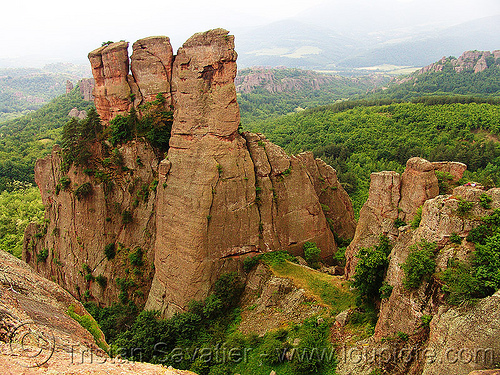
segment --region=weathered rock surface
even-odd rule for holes
[[[65,179],[59,152],[37,162],[36,179],[47,207],[47,226],[43,230],[32,226],[26,230],[24,257],[34,268],[51,277],[77,296],[87,295],[99,302],[109,304],[126,293],[137,302],[147,299],[146,308],[160,310],[166,316],[182,311],[190,300],[204,298],[217,278],[224,272],[238,270],[240,256],[276,250],[288,250],[297,255],[303,253],[303,243],[314,241],[322,251],[321,255],[325,263],[331,262],[336,246],[332,230],[341,237],[352,237],[355,225],[351,201],[337,179],[336,171],[308,153],[291,157],[260,134],[238,133],[240,118],[234,82],[236,74],[236,56],[233,37],[225,30],[218,29],[193,35],[173,57],[168,37],[145,38],[134,43],[131,61],[132,75],[128,75],[127,43],[121,42],[98,48],[89,54],[95,80],[94,96],[97,110],[106,126],[115,115],[124,114],[134,106],[140,115],[144,104],[162,95],[173,110],[173,122],[168,155],[164,160],[140,139],[123,145],[118,150],[120,155],[106,155],[106,146],[92,145],[92,153],[99,166],[99,173],[89,176],[73,166],[67,175],[72,180],[68,189],[61,189],[61,178]],[[89,197],[79,200],[75,196],[76,188],[89,182],[93,191]],[[94,278],[101,275],[108,280],[107,288],[103,288],[82,270],[82,264],[88,265]],[[128,256],[138,248],[143,252],[143,265],[134,268]],[[107,259],[104,250],[108,244],[116,244],[116,259]],[[36,257],[45,247],[49,254],[46,262],[37,262]],[[132,223],[123,223],[124,212],[132,216]],[[70,264],[77,265],[64,272]]]
[[[94,89],[94,78],[85,78],[80,80],[78,84],[82,97],[85,101],[94,101],[93,91]]]
[[[130,87],[128,82],[129,64],[128,51],[127,53],[128,42],[115,42],[101,47],[89,53],[88,57],[90,61],[95,83],[93,94],[95,98],[94,100],[97,111],[103,121],[107,122],[119,114],[126,114],[129,110],[131,106]]]
[[[17,368],[20,374],[28,366],[35,366],[49,360],[52,352],[59,352],[69,360],[72,351],[76,357],[83,351],[89,351],[106,358],[105,352],[97,346],[93,336],[76,321],[69,316],[67,312],[71,305],[79,315],[88,315],[81,303],[59,285],[44,278],[34,271],[25,263],[11,255],[2,251],[0,255],[0,342],[7,344],[1,348],[0,362],[4,374],[6,368]],[[21,343],[27,344],[29,351],[31,357],[24,352]],[[41,342],[34,339],[44,337],[43,346],[37,346]],[[105,343],[104,338],[101,332],[100,340]]]
[[[467,167],[464,163],[452,162],[437,162],[433,163],[421,158],[415,157],[408,160],[405,171],[401,176],[397,173],[388,171],[372,173],[368,200],[361,209],[359,220],[353,240],[346,251],[346,275],[349,279],[353,274],[357,263],[356,255],[361,247],[371,247],[378,243],[381,233],[393,239],[399,237],[399,232],[394,225],[395,220],[398,219],[409,224],[415,216],[417,209],[430,199],[438,196],[439,192],[438,180],[434,172],[439,171],[449,173],[452,177],[451,183],[456,183],[462,176]]]
[[[172,70],[173,51],[168,37],[159,36],[146,38],[136,41],[133,45],[133,53],[131,57],[131,69],[133,77],[139,89],[140,95],[144,101],[149,102],[155,100],[157,94],[165,95],[166,105],[170,105],[171,101],[170,94],[171,91],[170,86]]]
[[[75,296],[81,298],[87,293],[86,298],[108,304],[116,301],[119,294],[123,292],[138,303],[143,303],[148,293],[153,270],[153,247],[155,236],[155,191],[150,188],[159,165],[152,148],[145,143],[133,141],[117,149],[127,173],[116,164],[101,169],[102,175],[98,178],[86,174],[79,168],[71,167],[68,173],[63,170],[61,150],[56,147],[51,155],[37,161],[35,168],[35,180],[41,192],[46,211],[46,223],[43,227],[32,223],[26,228],[23,250],[23,259],[44,276],[54,280]],[[141,264],[135,266],[130,263],[129,254],[136,252],[139,247],[143,254]],[[75,193],[83,184],[90,184],[91,191],[88,196],[78,198]],[[113,246],[116,256],[109,260],[105,252],[106,246]],[[129,290],[119,285],[121,280],[136,284]],[[61,185],[63,175],[70,179],[67,188]],[[103,150],[96,146],[93,152],[103,158]],[[104,286],[95,281],[97,276],[106,278]],[[44,250],[48,253],[45,261],[40,261],[39,256]],[[130,212],[130,222],[124,222],[124,212]]]

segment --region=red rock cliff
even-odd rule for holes
[[[240,120],[235,85],[237,55],[234,49],[234,38],[221,28],[192,36],[173,57],[168,37],[153,37],[140,40],[133,44],[130,75],[126,42],[114,43],[89,53],[95,81],[94,96],[97,110],[105,124],[118,114],[124,115],[134,106],[141,116],[142,105],[162,96],[166,105],[173,109],[173,123],[168,154],[163,160],[141,138],[123,145],[118,150],[125,166],[108,172],[112,187],[100,176],[89,176],[73,166],[68,175],[72,181],[67,190],[55,191],[63,176],[59,152],[37,162],[36,179],[47,207],[47,227],[42,230],[31,227],[26,233],[24,258],[42,273],[52,276],[75,295],[88,291],[95,300],[108,304],[124,293],[138,302],[147,300],[146,308],[161,310],[167,316],[184,309],[191,299],[203,299],[222,272],[240,269],[240,257],[281,249],[300,254],[305,241],[316,241],[327,263],[336,249],[331,228],[343,237],[352,237],[355,225],[351,202],[338,181],[334,170],[308,153],[291,157],[260,134],[239,133]],[[76,199],[73,190],[87,182],[92,186],[92,194],[84,199]],[[108,288],[101,288],[82,266],[83,262],[89,266],[93,276],[102,275],[108,280]],[[144,253],[141,267],[130,264],[130,256],[138,247]],[[110,242],[116,244],[117,259],[107,259],[103,251]],[[36,255],[45,248],[49,250],[48,262],[36,262]],[[103,146],[95,145],[92,154],[98,159],[104,155]],[[133,219],[125,224],[122,216],[126,210]],[[149,195],[143,198],[144,186]]]

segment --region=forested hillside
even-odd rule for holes
[[[80,66],[60,63],[48,65],[41,69],[29,68],[7,69],[0,69],[0,123],[7,121],[14,118],[20,117],[40,108],[51,100],[65,93],[66,91],[66,81],[76,82],[83,77],[87,76],[88,72]]]
[[[500,105],[484,103],[445,103],[456,99],[446,98],[423,100],[419,103],[396,103],[370,106],[368,102],[359,102],[357,106],[351,109],[344,109],[357,103],[346,103],[322,107],[264,122],[253,127],[252,130],[263,132],[274,142],[283,147],[290,153],[312,150],[315,154],[337,169],[341,181],[352,198],[357,212],[367,198],[371,172],[385,170],[403,171],[406,161],[412,156],[421,156],[431,161],[452,160],[468,164],[466,178],[475,180],[487,186],[494,186],[500,183],[500,145],[497,136],[500,129]],[[467,102],[471,98],[462,98]]]
[[[58,97],[37,111],[17,119],[12,120],[0,125],[0,191],[13,189],[12,181],[18,181],[30,183],[34,183],[34,164],[37,159],[49,153],[55,143],[59,140],[62,126],[69,120],[68,112],[75,107],[79,110],[87,110],[92,107],[94,103],[83,101],[78,85],[70,93]]]
[[[385,89],[374,93],[371,97],[382,98],[391,98],[408,100],[415,97],[427,95],[467,95],[500,96],[500,58],[495,58],[495,55],[476,51],[467,51],[460,58],[448,57],[426,67],[406,77],[398,77]]]
[[[246,126],[256,122],[314,107],[333,103],[337,101],[344,100],[357,96],[362,96],[388,83],[390,78],[379,74],[359,77],[344,77],[336,75],[306,70],[281,68],[253,68],[240,71],[235,82],[238,93],[238,101],[240,108],[242,125]]]

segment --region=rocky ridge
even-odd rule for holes
[[[75,295],[108,304],[120,298],[129,298],[140,303],[146,301],[146,308],[161,310],[166,317],[183,310],[190,300],[205,298],[220,273],[240,269],[239,258],[264,252],[283,249],[299,255],[306,240],[316,242],[327,261],[336,250],[332,229],[341,236],[352,237],[355,225],[351,202],[336,177],[335,171],[310,153],[289,156],[262,135],[238,132],[239,112],[234,81],[236,74],[236,56],[233,37],[225,30],[217,29],[191,36],[174,57],[167,37],[153,37],[140,40],[133,44],[133,52],[129,60],[126,42],[113,43],[94,50],[89,55],[95,81],[94,93],[96,108],[105,126],[117,115],[126,115],[134,107],[141,117],[147,104],[159,98],[165,109],[174,111],[169,150],[166,158],[139,139],[110,150],[105,143],[92,145],[92,156],[98,160],[110,159],[104,173],[92,175],[72,166],[65,174],[59,149],[37,163],[35,176],[46,207],[46,227],[30,226],[26,232],[23,258],[41,273],[56,280]],[[83,186],[90,187],[88,195],[78,198],[77,190]],[[48,255],[44,262],[37,261],[37,257],[45,248]],[[109,258],[106,254],[112,244],[117,256]],[[104,287],[95,281],[98,275],[107,282]],[[133,264],[139,248],[141,264]]]
[[[460,73],[467,71],[470,71],[476,73],[484,71],[493,64],[499,64],[500,50],[491,51],[479,51],[466,51],[459,58],[451,57],[444,57],[438,61],[422,68],[415,72],[409,77],[401,79],[395,79],[398,84],[418,80],[418,76],[423,74],[437,72],[442,72],[446,66],[450,66],[455,72]]]
[[[458,180],[466,167],[459,163],[432,163],[416,157],[408,161],[406,170],[401,176],[394,172],[381,172],[372,174],[369,198],[361,211],[359,222],[353,242],[348,249],[346,273],[351,279],[354,275],[356,260],[355,255],[360,247],[369,247],[378,243],[378,236],[384,234],[389,237],[393,246],[389,258],[389,263],[384,281],[393,288],[389,297],[382,299],[378,320],[372,337],[356,344],[348,350],[380,351],[391,350],[393,354],[409,349],[413,356],[408,360],[392,356],[390,361],[377,360],[354,363],[350,361],[339,362],[338,374],[368,374],[375,368],[382,368],[392,374],[439,374],[446,373],[467,374],[472,371],[498,367],[500,348],[497,338],[500,333],[498,326],[499,313],[498,304],[499,292],[480,301],[477,305],[452,307],[445,302],[445,294],[435,280],[424,281],[417,289],[408,289],[403,285],[404,272],[402,267],[412,249],[423,241],[436,244],[436,274],[448,268],[450,259],[467,260],[474,249],[474,245],[465,240],[459,245],[451,241],[452,234],[465,238],[471,230],[481,223],[475,218],[487,216],[494,209],[500,208],[500,189],[485,190],[477,186],[457,186],[450,194],[440,195],[434,170],[447,171]],[[407,225],[396,228],[395,219],[411,221],[416,208],[422,204],[421,220],[416,230]],[[485,357],[484,351],[466,353],[474,359],[452,361],[449,357],[450,350],[462,353],[470,349],[487,349],[490,357]],[[460,215],[456,212],[462,199],[472,203],[469,215]],[[484,208],[480,203],[480,198],[484,193],[491,198],[490,208]],[[421,324],[424,316],[433,317],[427,329]],[[417,356],[423,353],[432,353],[433,361]],[[409,337],[406,343],[396,338],[403,332]],[[413,188],[404,189],[406,183]]]

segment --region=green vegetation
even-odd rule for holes
[[[33,111],[39,109],[53,99],[65,93],[66,87],[66,82],[68,79],[74,82],[77,77],[82,77],[89,73],[79,67],[66,64],[53,64],[45,66],[43,69],[27,68],[5,69],[0,69],[0,123],[28,114]]]
[[[0,125],[0,161],[0,191],[15,189],[15,181],[34,183],[34,165],[36,160],[50,153],[54,145],[60,143],[62,126],[69,120],[68,113],[73,108],[89,111],[94,105],[81,99],[80,89],[77,87],[68,94],[63,95],[53,100],[42,108],[34,112],[20,118],[6,122]]]
[[[46,248],[44,248],[38,252],[37,255],[37,263],[44,262],[46,262],[46,258],[47,259],[49,254],[49,250]]]
[[[27,187],[14,190],[10,192],[6,191],[0,192],[0,250],[8,252],[20,258],[22,253],[23,239],[24,231],[29,222],[35,222],[41,225],[43,221],[44,211],[44,207],[42,203],[40,193],[36,187]]]
[[[381,298],[381,291],[382,285],[388,265],[388,259],[391,249],[388,237],[381,235],[379,244],[372,248],[361,248],[357,256],[359,260],[357,265],[356,265],[353,285],[357,290],[359,295],[358,300],[359,305],[364,302],[371,303]]]
[[[105,254],[107,259],[110,260],[114,258],[116,254],[116,250],[115,243],[110,243],[105,246],[104,251]]]
[[[279,85],[284,81],[290,83],[290,79],[299,81],[296,89],[292,89],[281,92],[270,92],[262,87],[251,88],[250,92],[238,93],[238,102],[241,114],[241,120],[244,127],[252,127],[255,123],[295,112],[299,112],[304,109],[332,103],[359,94],[363,94],[381,84],[386,82],[376,82],[369,77],[361,77],[355,79],[297,69],[280,69],[271,69],[272,80],[274,84]],[[256,73],[254,69],[245,69],[238,72],[238,77],[243,79],[249,75]],[[318,79],[324,82],[318,90],[312,82]]]
[[[412,229],[415,229],[419,227],[421,221],[422,211],[422,206],[420,206],[419,208],[418,206],[416,213],[411,222],[411,224],[410,224]]]
[[[482,193],[480,197],[480,204],[482,208],[486,209],[490,209],[491,207],[492,198],[488,195],[486,193]]]
[[[311,242],[307,242],[303,244],[304,252],[304,257],[307,262],[311,267],[315,269],[319,268],[319,264],[321,249],[318,248],[315,243]]]
[[[494,61],[489,61],[487,69],[481,72],[474,73],[474,69],[465,70],[460,73],[456,72],[451,62],[451,57],[449,57],[444,65],[444,69],[440,72],[432,72],[425,74],[415,74],[411,75],[417,80],[411,80],[402,84],[397,84],[391,85],[388,89],[373,95],[373,97],[382,98],[410,99],[416,97],[428,95],[481,95],[487,100],[492,96],[500,96],[500,60]]]
[[[293,153],[309,150],[335,168],[338,173],[339,180],[351,197],[356,211],[360,209],[367,197],[371,172],[386,170],[402,172],[409,157],[420,156],[432,161],[452,160],[462,162],[468,165],[464,181],[473,180],[487,187],[493,187],[500,183],[500,148],[495,140],[500,128],[500,105],[474,102],[466,103],[447,103],[447,97],[433,102],[422,100],[418,103],[399,103],[392,100],[380,101],[348,101],[307,110],[300,113],[249,125],[251,130],[263,132],[272,141],[285,148],[286,152]],[[446,176],[442,176],[440,189],[444,190],[449,182]]]
[[[491,295],[500,289],[500,210],[496,209],[491,215],[482,218],[483,224],[470,231],[467,240],[475,243],[475,250],[468,261],[463,261],[455,259],[450,260],[447,268],[437,276],[444,282],[443,290],[448,292],[448,302],[451,304],[456,304],[481,298]]]
[[[74,192],[75,197],[80,201],[80,200],[84,199],[92,194],[92,185],[88,182],[86,182],[76,188]]]
[[[411,289],[418,288],[424,280],[429,280],[430,277],[434,272],[436,265],[434,258],[437,247],[436,243],[432,243],[424,240],[411,248],[409,254],[405,263],[401,266],[405,274],[403,281],[403,284],[406,288]]]
[[[75,320],[83,327],[92,334],[94,338],[97,345],[102,349],[107,352],[109,352],[109,347],[106,342],[104,335],[95,319],[91,315],[85,314],[80,316],[75,310],[75,305],[71,304],[68,308],[67,312],[69,316]]]
[[[457,215],[462,216],[462,217],[467,215],[472,209],[474,204],[473,203],[460,198],[458,198],[458,202],[457,209],[456,211]]]

